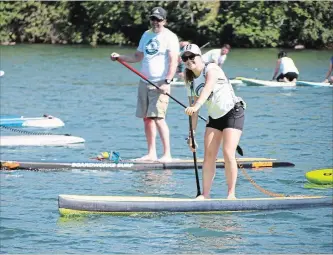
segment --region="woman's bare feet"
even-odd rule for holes
[[[199,195],[197,198],[196,196],[196,200],[203,200],[210,199],[210,197],[209,196]]]
[[[200,196],[196,197],[196,200],[205,200],[205,197],[202,195],[198,195]]]
[[[229,194],[227,198],[229,200],[233,200],[237,199],[235,195],[236,194]]]

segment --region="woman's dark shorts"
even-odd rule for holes
[[[222,131],[226,128],[232,128],[237,129],[242,131],[243,129],[245,116],[244,115],[244,109],[241,103],[236,103],[236,104],[233,109],[232,109],[225,115],[217,119],[214,119],[209,116],[209,121],[206,126],[207,127],[213,128]]]
[[[289,81],[293,81],[293,80],[298,78],[298,74],[294,72],[289,72],[285,74],[283,74],[281,73],[277,78],[276,80],[279,81],[279,80],[284,78],[286,77]]]

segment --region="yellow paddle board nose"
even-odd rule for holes
[[[333,169],[317,169],[319,170],[314,170],[306,173],[305,176],[308,181],[312,183],[319,184],[333,184]]]

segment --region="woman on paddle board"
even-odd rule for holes
[[[288,57],[287,58],[287,53],[284,51],[282,51],[278,53],[278,59],[276,65],[276,66],[272,80],[274,80],[277,74],[279,73],[278,77],[276,79],[277,81],[286,82],[296,82],[298,78],[299,72],[292,59]]]
[[[228,44],[224,44],[221,49],[214,49],[209,51],[202,55],[204,62],[209,63],[216,63],[222,70],[222,66],[226,60],[228,54],[231,48],[232,47]]]
[[[204,141],[203,183],[203,192],[201,198],[209,198],[212,184],[216,170],[216,159],[222,142],[225,164],[225,171],[228,187],[228,199],[235,199],[235,187],[237,179],[238,169],[235,156],[237,147],[242,133],[244,122],[244,115],[245,103],[241,98],[236,97],[231,84],[222,69],[215,63],[205,63],[202,58],[201,50],[196,44],[190,44],[184,47],[181,57],[186,66],[184,75],[188,90],[188,94],[190,101],[190,106],[185,109],[185,113],[192,117],[192,123],[193,131],[195,131],[197,124],[199,110],[203,104],[207,104],[209,119],[206,126]],[[188,143],[193,151],[191,142]]]

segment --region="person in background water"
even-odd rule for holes
[[[190,102],[190,106],[185,109],[185,113],[192,117],[193,133],[196,130],[199,110],[203,104],[207,104],[209,119],[207,123],[204,139],[203,185],[203,192],[199,199],[210,198],[210,191],[215,176],[216,168],[216,160],[222,142],[223,154],[225,162],[225,171],[228,187],[228,199],[236,199],[235,192],[238,170],[236,159],[236,149],[241,137],[244,124],[244,118],[245,103],[241,98],[236,97],[232,86],[222,69],[215,63],[205,63],[202,58],[200,48],[194,44],[186,45],[181,57],[185,64],[185,80],[188,90],[188,94]],[[189,132],[189,141],[191,141],[191,131]],[[193,152],[192,143],[188,143]],[[191,84],[190,89],[187,85]]]
[[[328,83],[333,84],[333,76],[330,76],[333,70],[333,55],[330,60],[329,70],[328,71],[326,75],[326,77],[324,81],[324,83]]]
[[[288,57],[287,58],[287,53],[284,51],[282,51],[278,53],[278,59],[276,65],[276,67],[272,79],[273,81],[278,73],[279,73],[278,77],[276,79],[277,81],[286,82],[296,82],[299,74],[299,72],[292,59]]]
[[[158,130],[164,149],[163,156],[158,160],[161,162],[170,162],[172,159],[170,147],[170,138],[169,129],[165,119],[166,114],[169,101],[169,97],[164,93],[170,93],[170,84],[176,72],[178,62],[179,50],[179,40],[175,34],[165,27],[167,12],[161,7],[156,7],[151,10],[150,19],[151,29],[146,31],[141,37],[138,48],[134,55],[120,55],[117,53],[111,53],[111,60],[119,59],[126,62],[133,63],[142,61],[141,71],[145,77],[159,86],[160,90],[151,85],[144,80],[140,80],[138,88],[138,98],[137,103],[136,116],[143,119],[148,148],[148,154],[136,160],[153,161],[157,160],[156,143],[156,135]]]
[[[180,55],[179,54],[178,64],[176,74],[177,79],[183,80],[184,78],[183,71],[184,73],[185,66],[181,59]],[[191,44],[187,41],[182,41],[179,43],[180,49],[180,53],[181,53],[184,47],[185,46],[189,44]]]
[[[222,66],[226,60],[228,54],[231,48],[229,44],[224,44],[221,49],[214,49],[209,51],[202,55],[202,57],[205,63],[213,63],[217,64],[221,69],[222,67]]]

